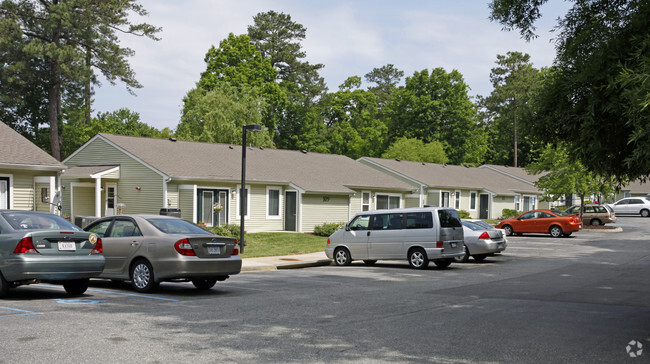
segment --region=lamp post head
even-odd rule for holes
[[[248,125],[244,125],[243,128],[246,131],[261,131],[262,129],[263,128],[259,125],[255,124],[250,124]]]

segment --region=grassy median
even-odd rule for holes
[[[299,254],[312,253],[322,251],[326,248],[327,238],[310,234],[277,232],[271,232],[269,233],[247,233],[245,236],[245,248],[241,258],[247,258]]]

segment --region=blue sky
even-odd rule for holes
[[[321,72],[330,91],[336,91],[341,83],[350,76],[362,76],[374,69],[390,63],[410,76],[416,71],[441,67],[449,71],[455,69],[462,73],[472,96],[489,94],[493,89],[489,81],[490,68],[494,67],[497,54],[516,51],[530,54],[534,67],[551,66],[555,53],[550,30],[555,24],[555,19],[565,14],[571,3],[558,0],[552,1],[542,7],[542,18],[537,25],[539,38],[528,43],[520,38],[518,32],[501,32],[501,25],[489,21],[488,0],[469,0],[447,1],[442,0],[362,1],[331,0],[327,1],[303,0],[182,0],[141,0],[141,4],[149,11],[149,16],[138,19],[163,28],[158,42],[135,37],[122,37],[121,44],[135,50],[135,54],[129,61],[143,87],[135,90],[136,96],[131,95],[123,84],[112,85],[104,81],[95,90],[94,112],[109,112],[124,107],[139,113],[142,121],[159,129],[166,127],[175,129],[179,121],[183,96],[195,86],[205,68],[204,57],[209,48],[227,37],[229,33],[244,34],[257,13],[272,10],[291,15],[292,20],[303,25],[307,30],[306,39],[302,43],[308,62],[325,64]]]

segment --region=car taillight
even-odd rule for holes
[[[327,241],[327,245],[331,244],[330,243],[330,239],[328,237]]]
[[[443,242],[441,241],[437,241],[436,244],[436,248],[443,248]]]
[[[487,232],[483,232],[479,237],[478,239],[488,239],[490,238],[488,233]]]
[[[182,255],[190,256],[194,256],[196,255],[188,239],[187,238],[177,241],[174,245],[174,247],[177,252]]]
[[[16,254],[39,254],[39,253],[35,248],[33,244],[32,237],[27,237],[22,239],[21,239],[14,250],[15,255]]]
[[[238,242],[236,239],[235,242],[231,256],[232,255],[239,255],[239,247]]]
[[[103,244],[101,238],[98,238],[94,248],[93,249],[90,254],[102,254],[103,252]]]
[[[570,223],[574,223],[574,219],[572,218],[570,218],[569,221]]]

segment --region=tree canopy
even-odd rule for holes
[[[3,0],[0,6],[0,78],[0,90],[3,116],[9,117],[8,123],[13,125],[20,124],[25,132],[37,134],[38,125],[45,123],[49,124],[50,150],[55,158],[60,159],[60,127],[64,105],[83,98],[84,89],[91,83],[97,84],[96,69],[111,83],[124,82],[129,90],[141,87],[127,61],[134,51],[120,45],[117,34],[129,34],[157,39],[156,34],[160,29],[146,23],[132,23],[133,15],[147,15],[146,10],[135,0],[51,0],[29,1]],[[29,94],[27,98],[21,99],[18,95]]]
[[[556,43],[557,53],[554,69],[547,76],[538,98],[537,112],[532,130],[542,142],[565,143],[571,155],[579,159],[587,169],[602,175],[612,175],[622,182],[639,178],[645,180],[650,174],[650,87],[647,81],[650,74],[650,4],[647,0],[592,0],[576,2],[566,15],[558,22]],[[529,39],[535,36],[534,22],[540,17],[539,8],[546,0],[495,0],[491,3],[492,19],[501,22],[506,29],[518,29],[525,38]]]

